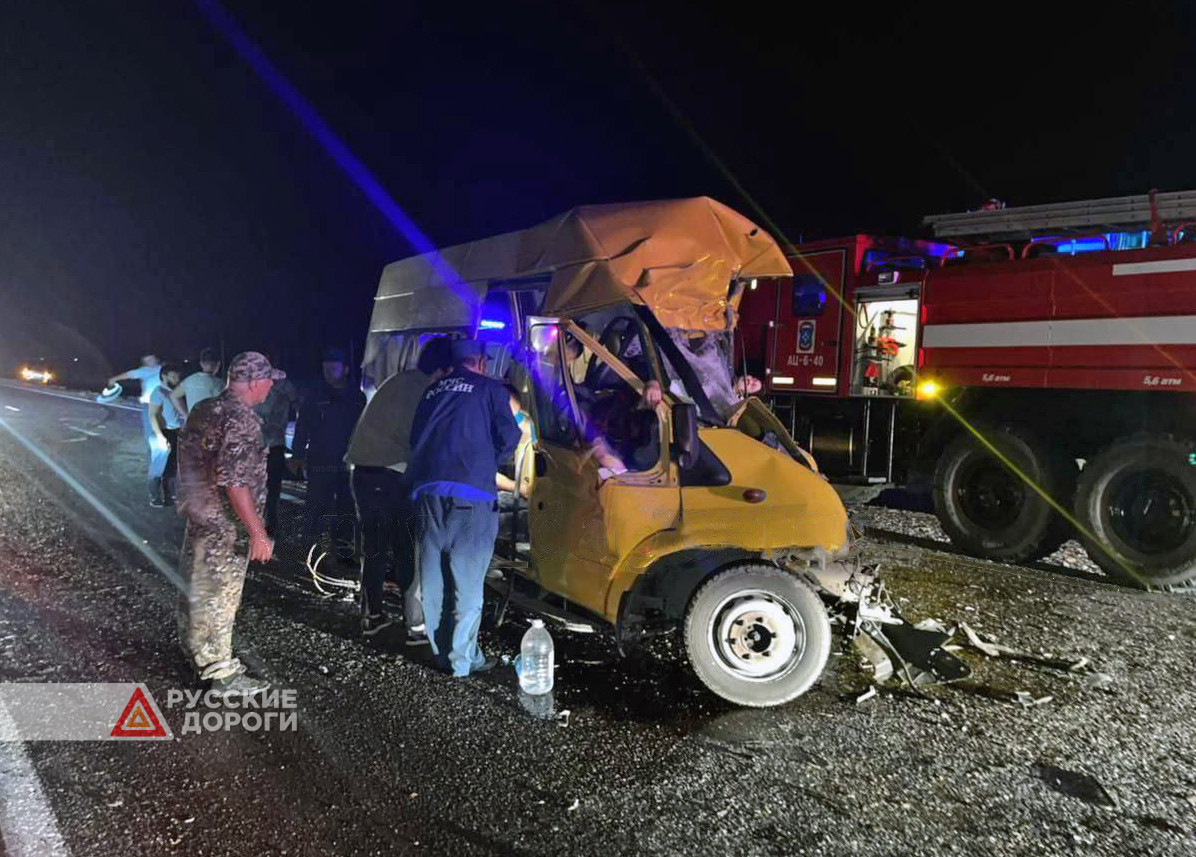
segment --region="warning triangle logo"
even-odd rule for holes
[[[114,738],[165,738],[170,737],[163,726],[154,706],[141,687],[137,687],[134,691],[110,734]]]

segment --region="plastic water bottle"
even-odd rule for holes
[[[554,682],[554,643],[542,620],[535,619],[521,641],[519,664],[519,679],[521,688],[526,694],[537,695],[551,692]]]

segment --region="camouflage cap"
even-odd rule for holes
[[[228,371],[228,382],[262,380],[281,380],[287,376],[284,371],[273,369],[268,359],[262,353],[250,351],[240,353],[234,357],[230,363]]]

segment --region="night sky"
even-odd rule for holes
[[[445,245],[527,226],[580,204],[699,195],[711,195],[795,239],[862,231],[914,233],[923,215],[971,208],[993,195],[1015,205],[1196,187],[1196,26],[1191,2],[1137,2],[1109,11],[1073,4],[1069,13],[1005,4],[868,4],[786,4],[789,12],[768,12],[769,4],[340,2],[229,2],[225,7],[435,244]],[[361,345],[379,272],[412,249],[190,0],[27,0],[5,4],[0,21],[0,368],[45,354],[122,370],[147,349],[191,359],[202,345],[273,350],[293,371],[313,368],[322,344]]]

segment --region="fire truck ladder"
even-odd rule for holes
[[[942,239],[962,238],[972,241],[1010,239],[1028,239],[1045,232],[1072,234],[1156,229],[1163,224],[1196,221],[1196,191],[1158,193],[1152,192],[1148,194],[1083,201],[1048,204],[928,216],[923,219],[923,224],[932,227],[936,237]]]

